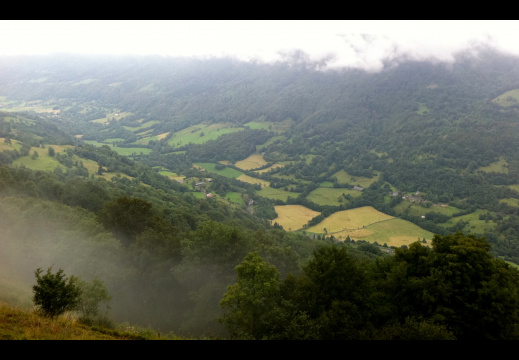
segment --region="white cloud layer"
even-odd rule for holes
[[[409,58],[451,61],[457,51],[484,45],[488,45],[512,54],[519,55],[519,42],[514,38],[519,32],[519,21],[453,21],[384,20],[284,21],[277,20],[265,21],[192,21],[147,20],[117,21],[63,20],[59,21],[13,20],[0,20],[0,55],[29,54],[47,54],[59,52],[90,54],[134,54],[139,55],[156,54],[170,56],[232,56],[242,60],[254,60],[267,62],[292,59],[290,54],[303,50],[307,60],[323,62],[324,68],[355,67],[378,71],[383,65],[383,61],[404,56]]]

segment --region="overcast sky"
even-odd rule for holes
[[[171,56],[233,56],[243,60],[276,61],[290,58],[290,54],[297,50],[303,50],[309,60],[316,61],[326,59],[326,68],[347,67],[360,67],[376,71],[381,68],[383,59],[390,59],[404,55],[412,58],[451,61],[455,52],[488,44],[500,50],[519,55],[519,21],[456,21],[380,20],[288,21],[274,20],[270,21],[188,20],[134,20],[130,21],[86,20],[37,21],[33,20],[0,20],[0,56],[19,54],[48,54],[59,52],[97,54],[134,54],[138,55],[157,54]]]

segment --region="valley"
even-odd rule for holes
[[[410,254],[420,260],[432,254],[427,266],[436,266],[436,245],[442,241],[458,241],[489,253],[502,267],[519,265],[519,59],[503,54],[482,51],[477,57],[466,53],[449,66],[423,61],[405,61],[372,73],[358,70],[320,71],[309,68],[247,63],[221,59],[192,60],[151,57],[83,58],[71,54],[55,58],[26,58],[21,66],[12,59],[0,59],[0,87],[0,271],[13,272],[18,284],[12,285],[0,275],[0,301],[20,301],[25,307],[35,266],[47,267],[51,262],[85,278],[101,277],[114,296],[113,316],[120,322],[148,323],[163,331],[173,331],[190,336],[228,336],[219,320],[223,298],[232,301],[239,270],[250,266],[287,282],[279,285],[318,297],[298,276],[318,271],[309,266],[324,266],[319,257],[346,250],[362,265],[379,258],[395,277],[406,275],[390,265]],[[308,315],[279,308],[298,332]],[[355,265],[348,265],[348,274],[368,282]],[[381,310],[378,327],[390,323],[390,316]],[[392,314],[397,314],[399,294],[393,294]],[[81,70],[58,65],[64,63],[81,64]],[[384,281],[386,268],[373,266]],[[493,270],[494,262],[482,256]],[[384,291],[398,291],[385,284]],[[379,302],[372,307],[384,309]]]

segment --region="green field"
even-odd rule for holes
[[[498,161],[487,166],[478,168],[478,170],[485,172],[508,173],[508,162],[502,157],[500,157]]]
[[[368,187],[379,179],[380,175],[378,172],[373,178],[362,177],[360,176],[355,176],[351,175],[344,170],[340,170],[332,176],[336,176],[338,184],[343,184],[358,185],[364,188]]]
[[[265,147],[273,143],[278,140],[282,142],[284,142],[286,141],[286,137],[282,135],[278,135],[280,136],[274,136],[272,137],[263,144],[262,145],[258,145],[257,144],[256,149],[259,153]]]
[[[66,167],[58,162],[57,160],[49,156],[46,150],[47,149],[31,148],[30,155],[24,156],[17,159],[13,162],[13,166],[25,166],[25,167],[33,170],[52,171],[57,167],[61,168],[64,172],[66,169]],[[32,158],[34,151],[37,151],[39,156],[35,159]]]
[[[468,223],[462,230],[468,233],[482,234],[485,232],[493,232],[497,224],[491,221],[480,220],[478,216],[488,213],[488,211],[479,209],[474,212],[469,214],[453,218],[446,223],[447,226],[453,226],[461,220]]]
[[[244,204],[244,202],[240,193],[236,192],[227,192],[225,196],[225,198],[229,199],[231,202],[239,204]]]
[[[517,207],[519,207],[519,199],[513,198],[508,198],[504,199],[501,199],[500,198],[499,203],[505,203],[510,206]]]
[[[425,239],[427,244],[430,244],[434,234],[417,226],[411,222],[397,218],[366,226],[367,230],[373,231],[373,234],[363,239],[370,242],[377,242],[381,245],[386,244],[389,246],[401,247],[403,245],[410,245],[411,243]]]
[[[501,106],[506,107],[519,104],[519,89],[515,89],[506,92],[492,100],[495,103]]]
[[[433,234],[408,221],[393,217],[378,211],[370,206],[336,212],[325,219],[320,223],[306,230],[311,233],[332,235],[337,239],[342,241],[349,237],[354,240],[364,240],[372,243],[376,242],[381,245],[386,244],[390,246],[400,247],[425,238],[428,243],[432,239]]]
[[[424,104],[423,103],[419,103],[419,108],[416,112],[421,115],[423,115],[429,113],[430,109]]]
[[[398,214],[402,214],[407,208],[411,215],[416,216],[420,216],[428,214],[426,213],[434,212],[450,216],[461,211],[461,209],[451,206],[437,206],[433,205],[427,208],[415,203],[408,201],[403,201],[394,207],[394,209]]]
[[[10,151],[14,150],[18,150],[18,152],[21,148],[21,145],[19,141],[17,140],[11,139],[11,144],[9,144],[5,143],[5,138],[0,137],[0,152],[2,152],[6,150],[10,150]]]
[[[251,155],[245,159],[236,162],[235,165],[238,168],[244,170],[250,170],[257,169],[268,164],[265,160],[264,161],[263,155],[257,154],[253,154]]]
[[[10,101],[4,100],[7,98],[2,96],[0,100],[2,103],[0,109],[2,109],[14,112],[20,112],[33,111],[39,113],[53,113],[57,114],[61,111],[52,109],[57,105],[53,100],[47,101],[38,100],[30,101]]]
[[[288,131],[294,122],[292,119],[286,119],[281,122],[274,122],[266,121],[262,119],[257,119],[259,120],[249,122],[243,125],[253,129],[263,129],[278,133],[282,133]]]
[[[301,229],[305,225],[313,218],[319,215],[321,213],[305,207],[301,205],[283,205],[279,206],[274,206],[275,210],[278,215],[278,217],[270,222],[277,223],[282,226],[285,230],[290,231],[295,231]]]
[[[126,116],[133,114],[129,112],[125,112],[113,111],[114,112],[110,112],[106,113],[107,117],[103,118],[96,119],[91,121],[95,123],[107,124],[111,121],[118,121],[125,117]]]
[[[196,165],[201,168],[209,172],[212,172],[225,177],[232,178],[237,178],[245,174],[239,171],[232,168],[226,167],[222,170],[217,170],[216,167],[217,164],[213,163],[196,163],[193,165]]]
[[[232,127],[232,124],[218,123],[220,124],[215,124],[207,125],[203,124],[195,125],[174,133],[172,137],[168,140],[168,144],[173,147],[178,146],[183,146],[189,144],[189,143],[200,144],[204,143],[210,140],[215,140],[219,137],[225,134],[232,133],[244,130],[244,128]]]
[[[168,134],[169,136],[169,132],[167,132],[154,136],[149,136],[138,140],[137,143],[140,144],[146,145],[151,141],[159,141],[166,137]]]
[[[308,194],[307,199],[317,204],[322,205],[326,205],[337,206],[343,203],[347,202],[347,200],[343,198],[342,194],[348,195],[348,194],[354,197],[360,196],[362,192],[354,190],[341,188],[333,188],[321,187],[314,190]],[[338,200],[341,198],[341,201]]]
[[[99,147],[105,145],[109,146],[112,150],[116,152],[120,155],[131,157],[132,156],[141,154],[141,152],[146,155],[150,154],[153,150],[148,148],[143,148],[133,147],[129,148],[117,147],[110,143],[102,143],[97,141],[91,140],[85,140],[84,142],[91,145]]]
[[[285,202],[287,201],[288,197],[297,198],[299,194],[300,193],[291,192],[276,188],[266,187],[261,189],[261,190],[256,192],[257,195],[274,200],[281,200]]]
[[[123,126],[124,129],[134,132],[148,128],[156,124],[160,123],[160,121],[156,120],[152,120],[141,124],[140,126],[134,126],[136,127],[128,126]]]
[[[257,184],[261,185],[261,188],[265,188],[270,186],[270,182],[268,182],[268,181],[256,178],[244,174],[237,178],[237,180],[241,180],[240,181],[252,184]]]

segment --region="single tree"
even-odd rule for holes
[[[257,252],[251,252],[245,258],[242,263],[235,268],[238,278],[237,284],[228,286],[227,291],[220,303],[221,307],[227,311],[221,320],[227,327],[233,338],[244,339],[254,339],[258,340],[266,337],[271,327],[271,313],[276,308],[275,304],[279,295],[280,279],[280,275],[276,267],[267,263],[261,258]]]
[[[105,314],[110,308],[109,303],[111,298],[102,280],[96,277],[90,282],[88,282],[78,278],[78,285],[81,290],[81,295],[76,308],[80,315],[80,320],[84,323],[91,324],[100,316]],[[105,310],[104,314],[101,314],[101,305],[103,305]]]
[[[61,268],[56,273],[52,274],[52,267],[49,267],[44,275],[43,271],[40,267],[35,271],[36,283],[33,287],[33,301],[36,307],[45,315],[51,317],[55,317],[60,315],[67,311],[74,310],[80,299],[81,291],[77,283],[77,278],[73,276],[67,278]]]

